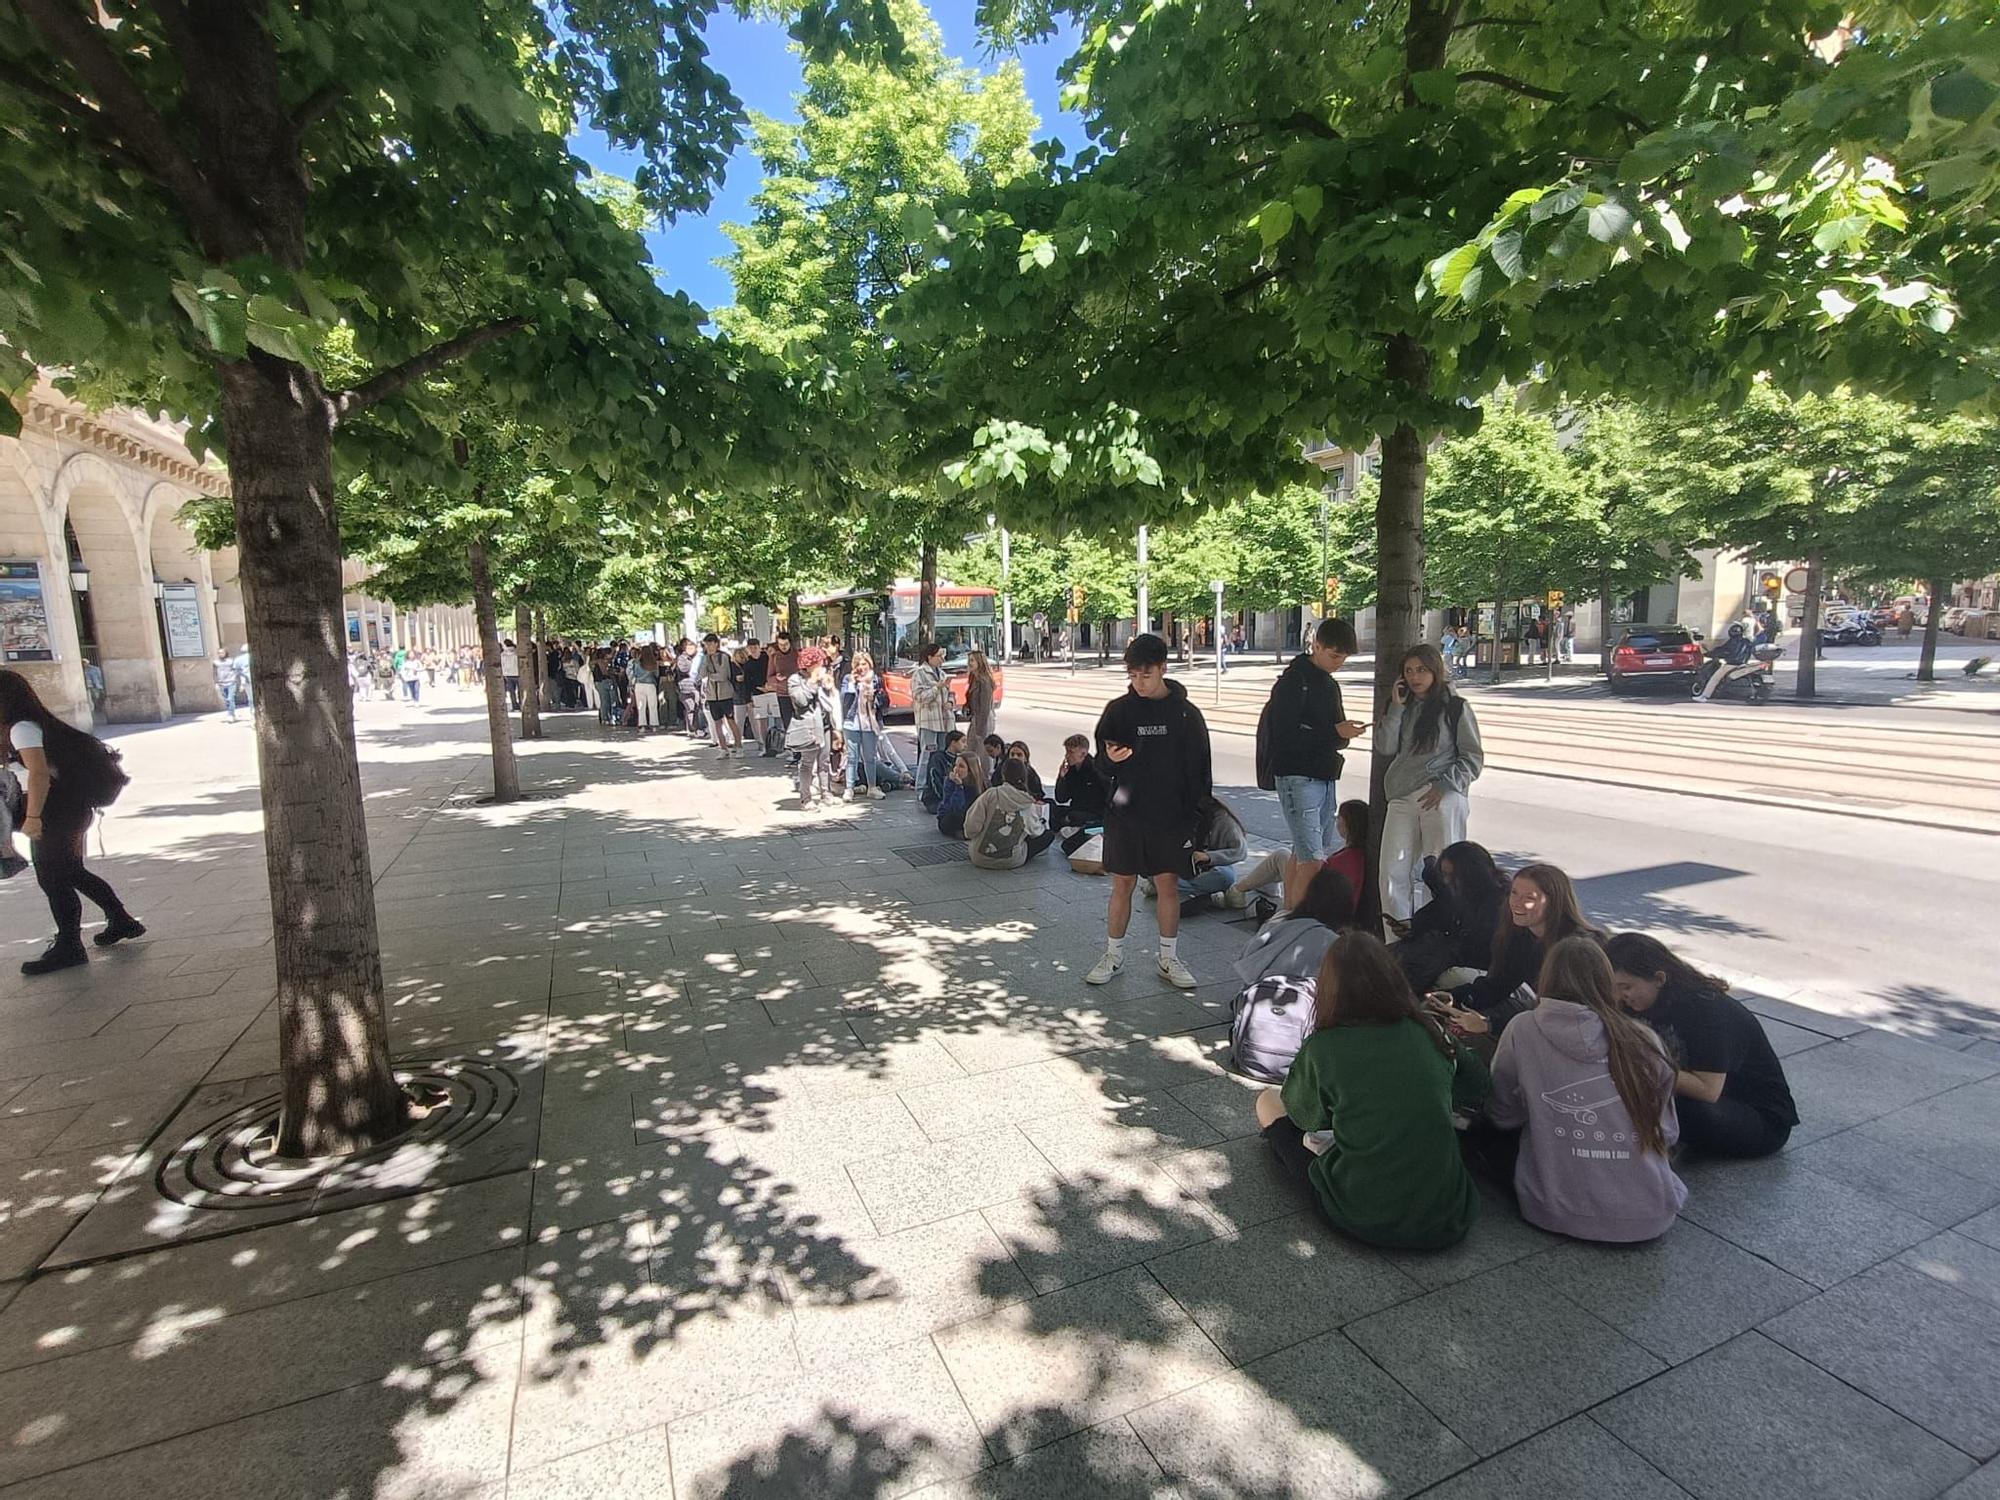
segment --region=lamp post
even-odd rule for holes
[[[1138,527],[1137,540],[1137,568],[1136,587],[1137,633],[1146,633],[1150,627],[1150,607],[1147,573],[1148,551],[1148,528],[1143,524]]]
[[[1010,534],[1006,528],[999,528],[1002,574],[1002,664],[1011,663],[1013,616],[1012,612]]]
[[[69,575],[73,591],[78,594],[85,594],[89,591],[90,571],[84,563],[78,561],[71,564]]]
[[[1220,704],[1222,695],[1224,664],[1222,621],[1224,581],[1217,578],[1211,585],[1214,596],[1214,606],[1212,634],[1215,651],[1215,701]]]

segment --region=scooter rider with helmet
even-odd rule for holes
[[[1742,624],[1736,623],[1729,627],[1727,639],[1722,646],[1710,653],[1711,665],[1710,674],[1698,698],[1702,701],[1710,701],[1722,682],[1736,669],[1754,661],[1754,646]]]

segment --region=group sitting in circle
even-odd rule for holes
[[[1799,1120],[1782,1066],[1757,1017],[1727,990],[1645,933],[1604,934],[1583,915],[1571,879],[1551,864],[1532,864],[1504,878],[1480,845],[1453,843],[1425,874],[1436,894],[1388,945],[1355,923],[1350,881],[1330,868],[1315,874],[1296,910],[1279,912],[1260,928],[1242,959],[1233,1043],[1238,1070],[1278,1082],[1256,1100],[1261,1132],[1286,1170],[1308,1182],[1327,1220],[1362,1241],[1390,1248],[1443,1248],[1464,1237],[1479,1211],[1475,1177],[1486,1176],[1513,1196],[1530,1224],[1581,1240],[1632,1244],[1666,1233],[1688,1197],[1674,1165],[1685,1154],[1746,1158],[1778,1152]],[[1273,1038],[1297,1040],[1294,1056],[1274,1058]]]

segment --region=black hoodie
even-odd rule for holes
[[[1167,680],[1168,696],[1150,700],[1131,690],[1107,704],[1094,733],[1099,765],[1111,787],[1109,816],[1116,819],[1132,817],[1184,835],[1191,834],[1205,802],[1212,794],[1211,750],[1205,721],[1179,682]],[[1129,746],[1135,753],[1119,764],[1104,754],[1107,742]]]
[[[1269,770],[1272,777],[1299,777],[1328,782],[1336,781],[1342,772],[1344,743],[1336,727],[1345,719],[1341,691],[1333,676],[1316,665],[1307,651],[1296,656],[1275,683],[1268,702]]]

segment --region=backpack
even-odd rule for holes
[[[60,771],[65,787],[89,807],[101,809],[114,803],[131,779],[122,768],[122,753],[90,735],[81,734],[75,759],[66,761]]]
[[[1245,988],[1234,1000],[1231,1027],[1231,1065],[1235,1072],[1270,1083],[1281,1083],[1315,1023],[1316,983],[1314,979],[1268,974]]]

